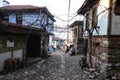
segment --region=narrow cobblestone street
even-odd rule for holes
[[[80,65],[79,67],[79,62],[81,55],[70,56],[69,54],[66,54],[62,51],[59,50],[51,54],[51,58],[50,56],[47,60],[43,60],[38,62],[37,63],[30,66],[24,69],[19,70],[12,73],[10,73],[6,75],[2,76],[1,74],[0,79],[1,80],[99,80],[97,79],[89,79],[88,76],[90,75],[87,75],[87,72],[81,70]]]

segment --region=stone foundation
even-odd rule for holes
[[[110,36],[109,39],[108,53],[108,62],[110,65],[108,67],[108,71],[107,69],[108,75],[114,76],[120,79],[120,75],[115,76],[117,75],[116,74],[120,73],[120,36]]]
[[[76,51],[77,49],[76,53],[79,54],[83,54],[83,52],[84,40],[83,38],[79,38],[77,41],[77,47]]]
[[[107,60],[108,54],[107,56],[108,52],[108,38],[105,36],[95,36],[97,37],[93,37],[92,41],[93,39],[93,49],[92,47],[93,51],[92,49],[92,54],[95,58],[96,57],[95,65],[96,63],[95,67],[100,74],[102,73],[103,74],[99,76],[106,77],[106,70],[107,64]]]
[[[3,33],[0,37],[0,53],[5,52],[11,51],[11,48],[9,47],[7,47],[7,41],[9,40],[10,41],[14,41],[14,45],[13,50],[23,49],[23,48],[25,41],[24,37],[21,35],[3,35]]]
[[[109,36],[111,37],[103,36],[95,36],[97,37],[93,37],[93,48],[92,48],[93,50],[92,55],[96,57],[96,69],[99,69],[97,70],[103,73],[107,75],[106,76],[109,78],[112,78],[113,76],[119,79],[120,79],[120,74],[119,76],[120,70],[120,36]]]
[[[20,58],[21,61],[23,57],[23,54],[24,44],[25,42],[24,37],[19,35],[3,35],[3,33],[0,37],[0,71],[4,70],[3,69],[4,63],[5,65],[5,60],[12,58],[14,59],[15,58]],[[8,46],[7,41],[14,41],[14,46],[12,47],[6,47]]]

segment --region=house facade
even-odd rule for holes
[[[46,7],[39,7],[28,5],[7,5],[9,6],[0,7],[0,34],[1,32],[0,39],[0,71],[4,69],[3,68],[5,61],[6,60],[10,58],[12,59],[19,58],[20,60],[24,59],[27,60],[30,58],[45,58],[47,57],[49,41],[49,38],[52,33],[53,29],[53,22],[55,21],[53,16],[48,10]]]
[[[78,11],[77,13],[84,16],[84,31],[86,35],[85,38],[86,43],[85,47],[86,51],[86,56],[89,56],[88,62],[90,66],[95,68],[101,73],[108,78],[115,78],[120,79],[119,72],[120,74],[120,53],[119,55],[120,51],[119,47],[120,45],[120,21],[119,23],[120,17],[120,1],[118,0],[86,0]]]
[[[53,47],[59,50],[60,49],[62,49],[63,45],[64,39],[62,39],[58,37],[53,36],[53,40],[52,43]]]
[[[76,50],[76,54],[82,54],[83,52],[83,43],[84,45],[83,38],[83,21],[77,21],[73,22],[70,26],[70,28],[72,32],[72,42],[74,45]]]

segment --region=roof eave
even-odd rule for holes
[[[83,25],[83,21],[76,21],[74,22],[68,27],[73,28],[75,26],[79,25]]]
[[[79,14],[83,15],[93,7],[99,0],[86,0],[80,8],[78,9],[77,14]]]
[[[53,18],[55,17],[50,13],[46,7],[43,8],[46,12],[51,18],[54,22],[57,21]]]

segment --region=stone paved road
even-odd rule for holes
[[[81,56],[80,55],[70,56],[69,54],[65,54],[65,53],[59,50],[56,52],[51,54],[51,57],[50,57],[46,60],[39,61],[39,62],[35,64],[24,69],[19,70],[12,73],[10,73],[4,76],[1,75],[0,78],[0,80],[99,80],[97,79],[90,79],[88,78],[89,74],[87,74],[87,72],[81,70],[80,66],[79,65],[79,61]]]

